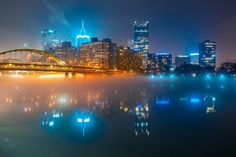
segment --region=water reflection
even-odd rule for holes
[[[216,111],[215,106],[216,98],[215,97],[210,95],[206,95],[204,98],[204,100],[206,107],[206,113],[208,114],[217,112]]]
[[[170,142],[175,140],[185,146],[183,152],[186,147],[192,150],[181,141],[187,141],[193,137],[189,133],[197,134],[200,138],[198,142],[202,144],[200,140],[205,140],[205,135],[201,135],[192,128],[204,129],[218,123],[225,125],[219,117],[225,110],[230,109],[234,106],[234,102],[236,86],[232,86],[232,80],[227,82],[225,77],[215,78],[206,75],[204,79],[197,80],[197,78],[188,80],[184,78],[180,79],[173,76],[168,78],[162,76],[122,78],[111,77],[92,80],[62,80],[58,81],[54,80],[48,82],[39,80],[24,81],[22,80],[17,82],[3,80],[0,90],[1,91],[0,100],[1,105],[0,112],[0,119],[2,127],[0,125],[0,138],[14,139],[16,141],[10,144],[14,146],[15,152],[20,152],[18,148],[25,150],[33,143],[31,155],[35,155],[33,151],[38,145],[42,146],[44,150],[41,156],[50,156],[50,153],[56,150],[63,152],[58,148],[65,147],[73,152],[77,152],[78,145],[88,150],[87,145],[82,145],[86,142],[100,149],[95,151],[102,153],[111,149],[107,156],[112,156],[112,150],[116,152],[120,149],[125,149],[134,151],[134,147],[144,148],[148,150],[155,150],[155,144],[158,144],[161,148],[165,147],[174,150],[175,145]],[[47,149],[41,145],[46,145],[51,142],[52,148]],[[5,152],[10,154],[13,153],[12,149],[6,147]],[[35,138],[36,139],[42,139],[40,144],[34,143]],[[31,130],[36,130],[36,133],[30,134]],[[7,127],[9,131],[4,131],[3,127]],[[0,146],[4,146],[5,142],[0,142]],[[210,117],[214,117],[218,121],[214,121]],[[23,139],[25,139],[24,145],[21,145]],[[57,145],[52,144],[55,140]],[[181,153],[176,153],[181,157]],[[207,122],[212,124],[208,126]],[[142,140],[145,142],[136,142]],[[121,154],[122,157],[127,154]],[[107,147],[106,151],[103,148]]]
[[[149,108],[148,104],[138,104],[137,106],[136,104],[135,111],[135,134],[136,136],[144,134],[148,136],[149,136],[150,132],[149,131]]]

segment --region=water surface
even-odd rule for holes
[[[74,78],[51,78],[46,77],[34,78],[30,77],[16,78],[10,78],[1,76],[0,82],[0,157],[95,157],[156,156],[166,157],[181,156],[197,156],[236,156],[236,100],[236,80],[232,78],[219,79],[215,78],[208,80],[201,78],[162,78],[146,76],[82,76]]]

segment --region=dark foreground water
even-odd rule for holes
[[[236,79],[231,78],[199,79],[194,78],[184,79],[168,79],[152,77],[138,76],[86,76],[72,79],[58,78],[54,78],[48,79],[47,77],[35,78],[0,78],[0,157],[124,157],[128,156],[133,157],[145,156],[174,157],[196,157],[213,156],[236,157]]]

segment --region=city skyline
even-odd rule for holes
[[[134,20],[142,23],[146,21],[150,21],[150,52],[153,53],[159,51],[169,51],[175,56],[183,54],[187,51],[196,52],[198,48],[198,44],[205,40],[213,40],[217,42],[217,61],[218,65],[225,61],[231,61],[235,59],[234,54],[236,47],[234,46],[235,34],[234,27],[236,24],[236,15],[233,6],[235,2],[229,0],[222,5],[219,1],[209,2],[211,1],[194,1],[190,2],[183,0],[178,4],[174,1],[156,1],[154,2],[150,0],[146,1],[144,5],[130,1],[126,1],[126,3],[118,2],[111,3],[102,0],[97,4],[92,0],[84,2],[80,1],[69,0],[58,3],[52,0],[44,1],[36,1],[32,2],[28,0],[22,0],[15,12],[12,12],[9,6],[16,1],[12,0],[6,2],[0,2],[0,8],[1,12],[0,19],[1,22],[0,33],[2,37],[0,40],[0,50],[2,51],[22,47],[25,43],[32,48],[39,48],[40,40],[39,36],[41,31],[47,28],[51,28],[56,30],[63,39],[70,40],[74,39],[81,29],[81,22],[83,19],[86,23],[86,29],[90,36],[96,36],[100,38],[110,38],[119,45],[127,45],[128,39],[132,39],[132,27]],[[188,11],[188,15],[184,10]]]

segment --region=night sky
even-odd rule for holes
[[[142,0],[52,0],[0,0],[0,51],[16,48],[22,48],[25,42],[31,48],[39,48],[41,40],[40,35],[42,29],[49,28],[53,29],[57,31],[61,39],[69,40],[73,40],[80,29],[81,25],[81,20],[84,20],[86,29],[89,35],[96,36],[100,38],[107,37],[111,38],[120,45],[127,45],[128,39],[132,39],[132,26],[134,21],[143,22],[147,20],[150,22],[150,42],[151,52],[164,51],[170,51],[174,56],[178,54],[183,54],[187,51],[197,51],[198,43],[206,39],[215,40],[217,43],[218,64],[224,61],[229,61],[236,60],[236,4],[235,0]]]

